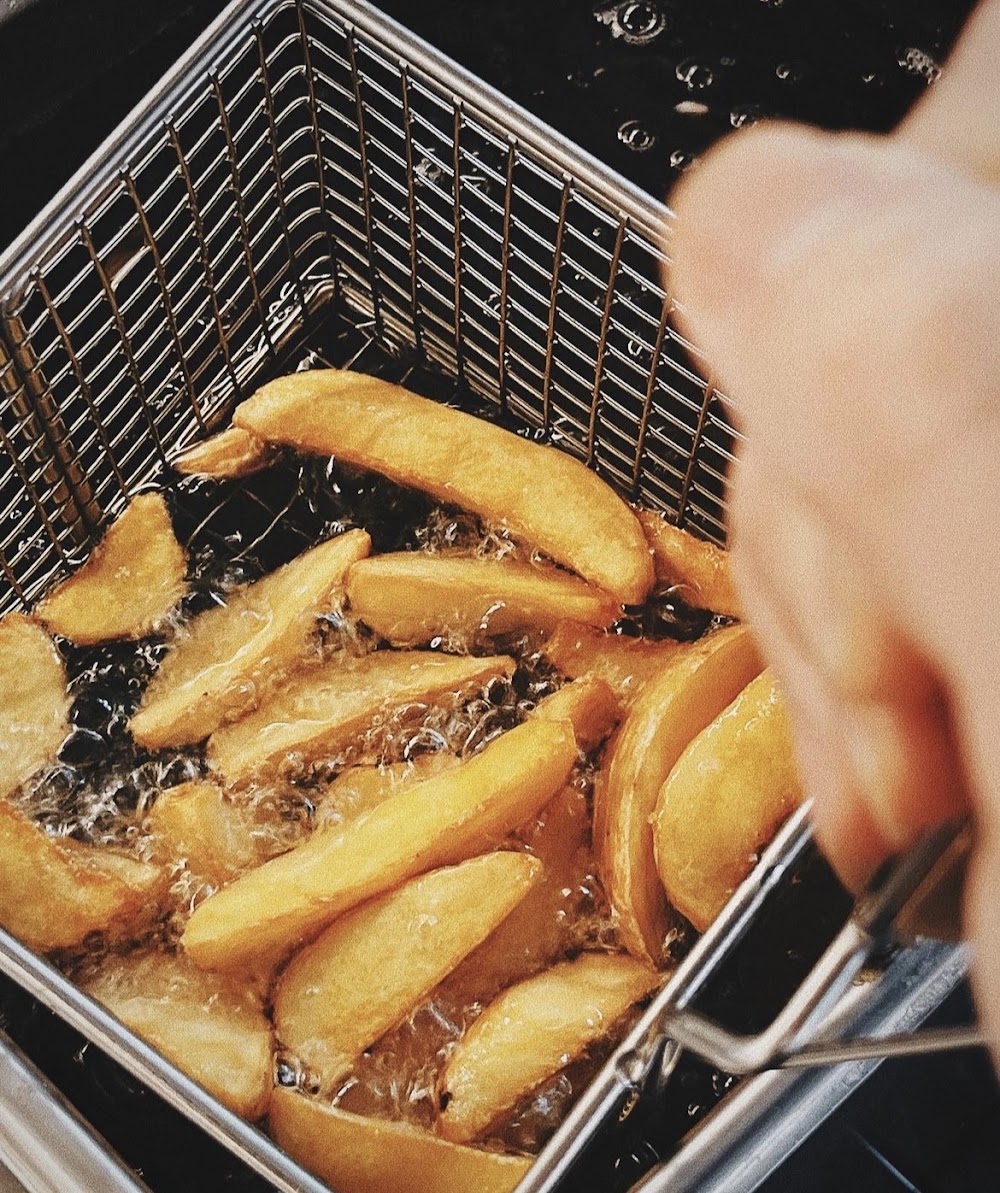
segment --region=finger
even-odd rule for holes
[[[1000,42],[1000,0],[989,0],[976,10],[948,59],[941,76],[897,129],[898,136],[984,181],[1000,185],[1000,59],[996,53]]]
[[[831,766],[832,749],[826,748],[824,762],[829,769],[817,788],[818,803],[834,805],[828,823],[835,824],[847,814],[836,807],[842,800],[856,820],[859,803],[866,803],[874,831],[872,841],[826,841],[837,865],[846,868],[839,855],[852,849],[869,859],[886,847],[896,853],[908,847],[923,830],[968,809],[968,797],[948,707],[938,678],[925,658],[914,648],[871,579],[872,564],[850,526],[830,526],[822,510],[796,490],[795,481],[765,461],[763,467],[751,447],[749,462],[739,470],[734,490],[735,571],[747,587],[748,609],[769,657],[779,661],[792,704],[808,714],[814,740],[818,733],[837,743],[838,767]],[[807,765],[808,778],[817,782],[817,767]]]
[[[992,375],[942,369],[943,361],[983,360],[979,310],[992,310],[996,284],[982,245],[997,242],[996,198],[934,159],[886,139],[817,133],[788,126],[758,127],[721,144],[679,187],[669,280],[682,306],[682,327],[707,354],[726,389],[737,402],[745,432],[812,487],[877,511],[886,505],[881,490],[893,491],[893,474],[908,469],[984,406]]]
[[[871,182],[837,152],[833,138],[801,127],[768,123],[722,140],[679,184],[673,196],[677,219],[668,248],[671,256],[668,283],[680,306],[679,322],[711,360],[727,391],[752,416],[764,394],[753,393],[755,380],[765,380],[775,361],[767,359],[777,346],[766,337],[775,310],[788,314],[786,290],[778,260],[795,243],[808,253],[808,222],[828,225],[838,203],[857,206]]]
[[[733,566],[743,590],[752,598],[749,613],[755,633],[786,698],[795,751],[805,795],[814,801],[812,816],[818,842],[847,888],[860,891],[877,867],[892,850],[855,783],[839,736],[830,730],[840,717],[827,689],[817,681],[816,670],[798,649],[787,611],[770,602],[771,591],[754,551],[745,541],[734,551]]]

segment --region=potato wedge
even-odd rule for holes
[[[261,958],[268,960],[286,953],[298,942],[315,936],[337,915],[429,869],[456,862],[495,846],[502,836],[535,815],[565,782],[578,756],[574,736],[568,723],[528,721],[498,738],[470,760],[440,776],[408,787],[343,829],[318,830],[306,843],[246,874],[200,904],[185,927],[184,945],[197,964],[207,968],[239,968]]]
[[[350,767],[334,779],[319,798],[316,810],[316,826],[333,825],[356,819],[405,787],[446,772],[461,763],[459,757],[445,750],[416,756],[412,761],[381,766],[361,765]]]
[[[632,957],[588,952],[511,988],[499,996],[468,1029],[448,1061],[442,1077],[441,1135],[453,1142],[467,1142],[483,1134],[497,1118],[604,1034],[632,1005],[656,988],[660,975]]]
[[[156,631],[186,591],[186,553],[176,539],[164,497],[158,493],[136,495],[109,528],[83,565],[48,594],[37,606],[36,615],[55,633],[82,645],[120,639],[137,639]]]
[[[224,975],[204,973],[182,955],[148,952],[106,957],[99,971],[80,983],[85,992],[107,1007],[113,1014],[229,1108],[248,1119],[260,1118],[268,1108],[273,1080],[272,1068],[273,1042],[271,1027],[258,997],[243,984]]]
[[[255,867],[288,848],[273,827],[269,827],[256,807],[235,801],[214,784],[203,781],[193,781],[162,791],[157,797],[147,817],[147,827],[154,837],[156,854],[165,861],[184,863],[190,871],[216,886],[222,885],[244,871]]]
[[[578,917],[578,908],[594,868],[590,844],[590,821],[586,793],[568,785],[548,803],[533,831],[526,838],[532,855],[542,863],[542,877],[489,937],[460,964],[438,991],[447,1005],[460,1009],[476,1002],[485,1003],[508,986],[545,968],[572,948]]]
[[[291,1156],[340,1193],[511,1193],[531,1168],[532,1159],[453,1144],[406,1123],[360,1116],[279,1087],[273,1091],[269,1117],[270,1131],[277,1143]]]
[[[381,472],[398,483],[426,491],[438,500],[464,508],[509,531],[626,604],[642,603],[653,585],[653,566],[646,538],[632,509],[586,466],[555,448],[539,445],[480,419],[418,396],[385,380],[334,368],[297,373],[268,383],[235,410],[233,423],[268,441],[282,443]]]
[[[784,818],[801,802],[802,794],[786,710],[771,673],[768,669],[750,683],[684,750],[660,791],[653,822],[654,847],[658,869],[670,902],[701,932],[708,927],[737,885],[750,873],[757,851],[771,839]]]
[[[685,747],[763,668],[752,639],[746,628],[735,625],[685,647],[643,690],[608,748],[604,769],[595,787],[594,840],[599,870],[611,905],[617,913],[622,941],[630,952],[647,963],[661,964],[668,917],[666,901],[655,863],[650,822],[661,786]]]
[[[258,472],[271,464],[277,454],[273,445],[264,442],[249,432],[239,428],[231,427],[208,438],[188,448],[171,462],[174,469],[183,475],[194,475],[218,479],[236,479]]]
[[[486,657],[452,656],[431,652],[378,652],[345,662],[338,658],[295,676],[250,716],[214,732],[207,745],[210,766],[234,785],[252,775],[270,775],[278,771],[291,755],[303,762],[339,755],[384,716],[411,704],[430,703],[514,672],[514,661],[506,656]]]
[[[368,552],[371,540],[364,531],[354,530],[320,544],[255,583],[233,591],[226,606],[213,608],[195,618],[159,667],[129,725],[137,743],[151,749],[200,741],[229,719],[251,710],[290,672],[308,658],[317,615],[328,607],[332,591],[342,583],[349,566]]]
[[[11,805],[0,802],[0,923],[28,946],[40,950],[76,947],[92,932],[104,932],[113,938],[125,938],[149,925],[168,881],[164,869],[112,851],[50,836]]]
[[[453,637],[471,645],[483,637],[530,629],[549,630],[563,617],[605,628],[621,615],[621,607],[615,598],[556,568],[521,562],[419,552],[400,552],[363,560],[352,566],[346,582],[351,611],[384,638],[397,645],[423,645],[438,636]]]
[[[574,679],[591,676],[603,679],[614,689],[624,708],[629,707],[649,679],[662,673],[665,663],[681,649],[682,644],[672,640],[654,641],[607,633],[589,626],[566,621],[560,623],[543,647],[543,652],[551,664],[564,675]]]
[[[497,852],[424,874],[338,918],[318,939],[295,955],[280,978],[274,1000],[274,1021],[280,1042],[306,1064],[323,1092],[333,1093],[334,1086],[364,1049],[399,1024],[467,954],[480,944],[530,891],[541,875],[542,863],[525,853]]]
[[[597,677],[590,676],[567,684],[541,701],[532,715],[540,719],[569,721],[573,725],[579,747],[584,753],[593,750],[607,738],[622,717],[622,710],[613,690],[605,681]]]
[[[708,609],[725,617],[742,618],[741,604],[730,573],[728,552],[675,526],[658,514],[643,509],[638,515],[653,552],[657,583],[680,587],[682,597],[690,606]]]
[[[69,731],[68,715],[71,703],[67,687],[67,677],[61,656],[46,631],[29,617],[12,611],[0,618],[0,799],[10,794],[39,769],[52,762]]]

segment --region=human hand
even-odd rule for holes
[[[709,356],[747,440],[731,481],[730,522],[734,569],[748,615],[786,691],[807,791],[813,796],[819,841],[848,885],[859,886],[881,859],[911,844],[922,831],[966,810],[976,819],[976,847],[967,888],[966,929],[977,944],[976,976],[982,1014],[1000,1040],[1000,848],[1000,567],[997,560],[1000,478],[1000,190],[1000,106],[991,59],[1000,40],[1000,0],[978,11],[940,81],[892,137],[820,133],[790,126],[762,126],[734,135],[687,176],[674,196],[678,220],[670,245],[672,289],[685,308],[682,325]]]

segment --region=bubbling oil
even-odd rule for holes
[[[284,458],[266,472],[235,483],[185,478],[164,489],[178,537],[188,548],[190,590],[163,636],[86,648],[59,641],[69,676],[72,726],[55,763],[26,783],[15,798],[20,807],[52,834],[131,853],[147,861],[157,855],[147,815],[164,789],[209,776],[202,745],[156,751],[140,749],[128,733],[128,721],[177,630],[200,611],[225,603],[234,588],[271,571],[319,541],[358,526],[371,534],[374,553],[403,550],[460,551],[482,558],[535,558],[496,528],[485,528],[467,514],[435,506],[424,497],[373,474],[341,467],[332,461]],[[547,665],[535,636],[522,633],[473,642],[456,635],[434,639],[429,648],[450,653],[507,653],[518,662],[512,677],[495,679],[474,694],[384,711],[349,749],[307,765],[292,759],[279,780],[238,793],[267,839],[267,853],[279,854],[305,838],[312,829],[327,786],[348,766],[362,764],[383,767],[442,751],[466,758],[523,721],[563,680]],[[442,1071],[458,1040],[498,990],[445,982],[399,1026],[359,1057],[349,1077],[332,1094],[345,1109],[432,1126]],[[575,1095],[626,1029],[625,1023],[612,1036],[529,1095],[490,1139],[492,1145],[535,1152],[552,1134]],[[588,846],[552,911],[561,941],[559,955],[539,957],[534,971],[586,949],[618,949],[617,931]],[[179,857],[172,862],[168,910],[131,949],[175,949],[192,910],[217,888]],[[708,621],[666,592],[619,625],[618,632],[687,638],[704,632]],[[357,657],[384,646],[344,608],[334,606],[317,621],[315,647],[319,656]],[[101,942],[90,942],[87,951],[58,959],[70,974],[87,975],[111,961]],[[281,1052],[276,1059],[276,1081],[313,1091],[316,1081],[293,1055]],[[543,817],[497,845],[531,851]],[[589,802],[595,760],[581,757],[573,782]]]

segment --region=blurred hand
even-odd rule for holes
[[[1000,0],[978,11],[939,82],[892,137],[826,134],[786,125],[759,126],[730,137],[687,176],[673,199],[679,220],[669,246],[672,289],[685,308],[683,326],[710,358],[747,441],[732,479],[730,506],[733,563],[746,608],[789,699],[799,756],[821,843],[848,885],[859,886],[877,863],[944,819],[971,809],[978,834],[967,891],[967,931],[977,944],[976,979],[982,1017],[1000,1040],[1000,390],[1000,148],[1000,81],[993,59],[1000,44]]]

